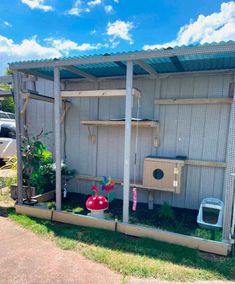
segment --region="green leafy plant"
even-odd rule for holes
[[[23,168],[23,184],[27,186],[26,191],[26,197],[27,201],[30,201],[32,196],[32,186],[35,186],[37,184],[39,176],[40,176],[40,168],[45,162],[50,161],[52,157],[52,153],[47,149],[47,145],[40,141],[40,137],[48,135],[48,133],[43,133],[43,129],[38,135],[30,137],[28,133],[27,128],[25,132],[25,137],[23,138],[21,150],[22,154]]]
[[[46,191],[54,190],[55,189],[56,177],[56,166],[54,162],[53,164],[52,158],[48,160],[44,161],[38,169],[37,174],[34,180],[34,183],[37,189],[37,194],[41,194]],[[62,178],[64,183],[69,181],[69,180],[73,178],[76,172],[75,170],[71,169],[63,162],[61,164],[61,172]]]
[[[14,113],[14,101],[13,96],[9,96],[11,97],[6,97],[1,101],[0,102],[0,110],[8,112]],[[2,84],[0,84],[0,89],[6,91],[12,91],[12,85]],[[12,71],[8,69],[5,72],[6,75],[12,75]]]
[[[166,202],[164,202],[163,205],[162,204],[159,210],[159,217],[166,220],[173,220],[175,216],[174,213],[174,212],[171,206]]]
[[[55,210],[56,209],[56,205],[55,201],[50,201],[52,202],[48,202],[47,207],[47,208],[51,210],[54,209]]]

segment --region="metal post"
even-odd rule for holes
[[[132,106],[132,98],[133,76],[133,62],[129,61],[127,63],[126,84],[126,96],[125,117],[125,128],[124,161],[124,179],[123,200],[123,221],[124,223],[128,223],[129,219],[129,201],[130,179],[130,165],[131,143],[131,128]]]
[[[17,186],[18,204],[22,204],[23,202],[23,197],[22,188],[23,184],[22,177],[22,158],[21,149],[22,121],[20,111],[21,113],[21,108],[22,102],[21,104],[20,89],[20,76],[19,72],[15,71],[13,74],[14,84],[14,95],[15,107],[16,127],[16,138],[17,158],[17,177],[18,181],[17,182]]]
[[[223,241],[229,243],[230,243],[231,239],[232,214],[232,210],[234,201],[234,178],[231,174],[235,172],[235,90],[234,92],[234,96],[233,103],[231,107],[230,118],[229,130],[228,134],[227,153],[227,167],[225,172],[224,193],[224,208],[223,229]],[[234,81],[235,79],[235,73],[234,75]]]
[[[54,71],[54,121],[55,141],[55,150],[56,170],[56,208],[57,210],[61,210],[61,131],[60,116],[61,104],[60,83],[60,75],[59,68],[55,66]]]

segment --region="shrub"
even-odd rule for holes
[[[171,206],[166,202],[164,202],[163,205],[162,204],[159,210],[159,217],[166,220],[171,220],[175,218],[175,215],[173,210]]]

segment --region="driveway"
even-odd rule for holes
[[[0,241],[0,284],[19,284],[24,284],[33,283],[37,284],[58,283],[72,283],[87,284],[92,283],[97,284],[110,283],[120,283],[122,276],[99,264],[90,261],[86,259],[78,253],[71,251],[65,251],[60,249],[51,241],[43,238],[23,228],[6,218],[0,216],[0,226],[1,230]]]
[[[135,278],[123,279],[122,275],[114,272],[102,265],[91,261],[83,257],[77,252],[63,250],[57,247],[54,242],[39,236],[21,227],[17,224],[5,217],[0,216],[0,226],[1,230],[0,237],[0,284],[47,284],[51,283],[68,284],[72,283],[81,284],[109,284],[116,283],[145,284],[154,284],[161,283],[168,284],[173,282],[162,281],[154,279],[141,279]],[[202,283],[219,284],[226,283],[222,281],[199,281],[197,284]]]

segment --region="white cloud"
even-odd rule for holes
[[[144,45],[143,49],[165,48],[170,46],[173,47],[179,45],[186,45],[199,43],[202,44],[206,42],[210,43],[213,42],[226,41],[231,40],[235,40],[235,1],[230,1],[232,2],[222,3],[219,12],[213,13],[207,16],[203,15],[199,15],[195,21],[190,20],[190,23],[181,27],[177,35],[176,39],[166,43],[162,44]]]
[[[26,60],[31,60],[47,58],[57,58],[62,56],[67,55],[72,51],[77,51],[82,52],[90,50],[96,50],[102,48],[108,47],[108,44],[103,44],[99,43],[95,44],[86,43],[78,44],[73,41],[65,39],[58,39],[50,38],[46,39],[44,44],[40,44],[36,36],[30,39],[23,39],[20,43],[16,43],[11,39],[0,35],[0,74],[3,74],[5,69],[7,68],[7,64],[10,62]]]
[[[76,0],[74,3],[73,7],[65,13],[68,14],[76,16],[80,16],[80,15],[85,12],[89,13],[90,11],[90,9],[88,8],[84,8],[83,6],[83,2],[80,0]]]
[[[95,50],[99,49],[103,47],[108,47],[106,46],[108,45],[99,43],[95,44],[85,43],[80,44],[80,45],[73,41],[65,39],[59,39],[49,38],[45,40],[48,43],[53,47],[60,52],[66,54],[64,55],[68,55],[70,51],[82,51]]]
[[[118,38],[128,41],[131,45],[133,42],[132,37],[130,33],[130,29],[131,31],[134,27],[133,23],[131,22],[127,22],[119,20],[114,21],[116,22],[111,23],[109,22],[107,26],[106,34],[113,37],[111,38],[114,40]]]
[[[8,27],[12,27],[12,24],[8,23],[10,22],[4,21],[3,20],[3,24]]]
[[[102,4],[102,0],[94,0],[90,1],[87,3],[89,7],[90,6],[96,6]]]
[[[93,35],[97,33],[97,31],[95,29],[90,31],[90,35]]]
[[[24,60],[44,58],[52,58],[59,57],[62,55],[59,51],[52,47],[46,47],[39,44],[35,35],[32,39],[25,39],[21,42],[20,43],[16,43],[11,39],[8,38],[1,35],[0,36],[0,73],[3,73],[4,71],[7,67],[7,63],[10,62]]]
[[[119,0],[114,0],[115,3],[119,3]]]
[[[46,1],[42,0],[21,0],[22,3],[27,5],[28,6],[32,9],[38,9],[42,10],[46,12],[52,10],[53,10],[52,6],[46,5],[43,3]]]
[[[106,13],[109,14],[110,14],[114,11],[112,6],[110,5],[106,5],[104,8]]]

